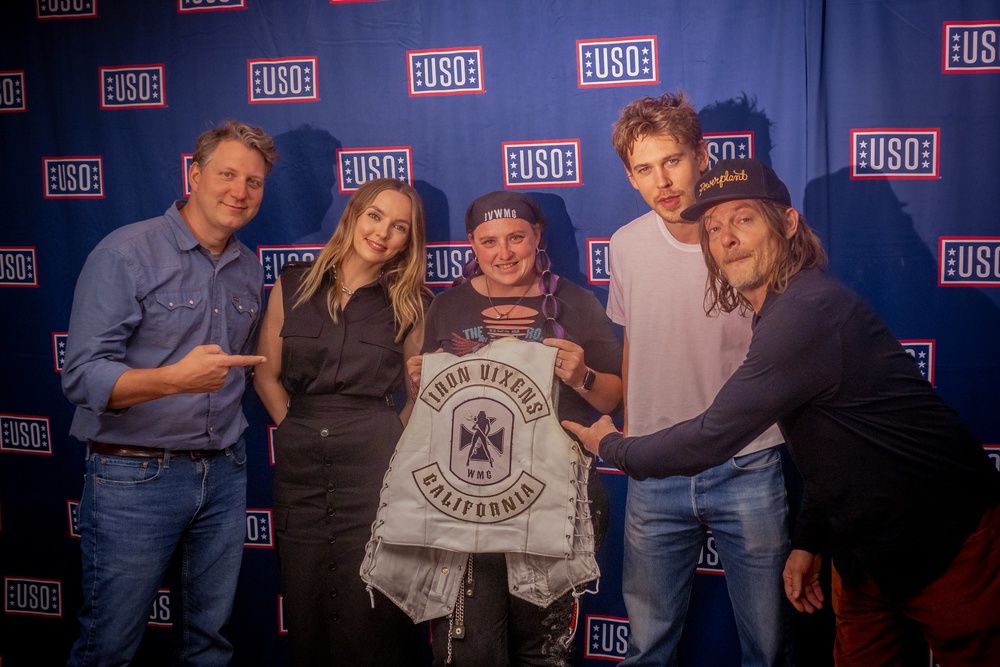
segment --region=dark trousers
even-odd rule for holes
[[[995,667],[1000,664],[1000,504],[985,513],[976,530],[965,541],[962,548],[945,572],[910,599],[903,602],[895,602],[885,597],[867,576],[858,586],[844,587],[835,569],[832,578],[832,600],[837,626],[834,654],[836,667],[901,666],[906,619],[916,623],[941,667]]]
[[[473,559],[473,595],[464,598],[464,639],[452,638],[450,642],[451,663],[447,662],[449,655],[449,617],[432,620],[432,644],[435,667],[444,667],[447,663],[454,667],[561,666],[568,665],[571,651],[569,640],[575,601],[571,594],[564,595],[545,609],[513,596],[508,591],[506,563],[504,554],[474,554]]]

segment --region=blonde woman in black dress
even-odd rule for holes
[[[416,625],[394,604],[376,592],[374,610],[359,571],[377,507],[383,476],[412,405],[410,396],[399,418],[390,398],[402,385],[405,360],[421,350],[424,310],[429,294],[424,286],[425,227],[422,202],[412,187],[391,178],[366,182],[352,195],[333,235],[314,262],[286,264],[271,293],[260,337],[259,352],[269,360],[256,368],[255,387],[276,425],[274,522],[293,665],[369,665],[381,667],[421,663],[423,651]]]

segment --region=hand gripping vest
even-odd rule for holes
[[[386,474],[379,507],[361,571],[362,580],[383,592],[416,622],[447,615],[452,611],[470,553],[505,553],[510,593],[544,608],[570,590],[576,591],[599,577],[587,488],[588,460],[560,425],[556,411],[558,386],[554,381],[555,348],[504,337],[464,357],[440,353],[424,355],[419,396]]]

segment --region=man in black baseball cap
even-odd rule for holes
[[[942,665],[1000,665],[1000,475],[977,439],[940,398],[878,315],[856,294],[820,269],[826,258],[819,240],[790,202],[787,189],[769,166],[752,159],[721,161],[696,184],[696,202],[681,213],[685,219],[698,220],[702,249],[709,271],[708,312],[751,309],[754,313],[753,337],[745,361],[728,380],[705,413],[647,436],[623,438],[606,416],[589,428],[563,422],[590,450],[636,479],[694,474],[725,461],[773,422],[778,422],[805,482],[805,492],[783,577],[786,595],[797,610],[812,613],[825,603],[818,577],[824,549],[829,549],[833,562],[831,593],[837,624],[834,660],[839,667],[899,664],[906,627],[915,623]]]
[[[719,160],[715,167],[701,177],[695,187],[695,203],[681,213],[682,218],[693,221],[703,220],[699,230],[703,253],[709,272],[709,299],[722,312],[751,310],[758,313],[768,292],[783,293],[790,277],[805,268],[818,268],[826,263],[826,256],[819,239],[792,206],[789,191],[771,167],[755,159]],[[747,214],[756,214],[761,218],[760,225],[747,224]]]

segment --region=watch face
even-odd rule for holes
[[[588,368],[583,381],[583,388],[588,391],[592,389],[596,376],[592,370]]]

